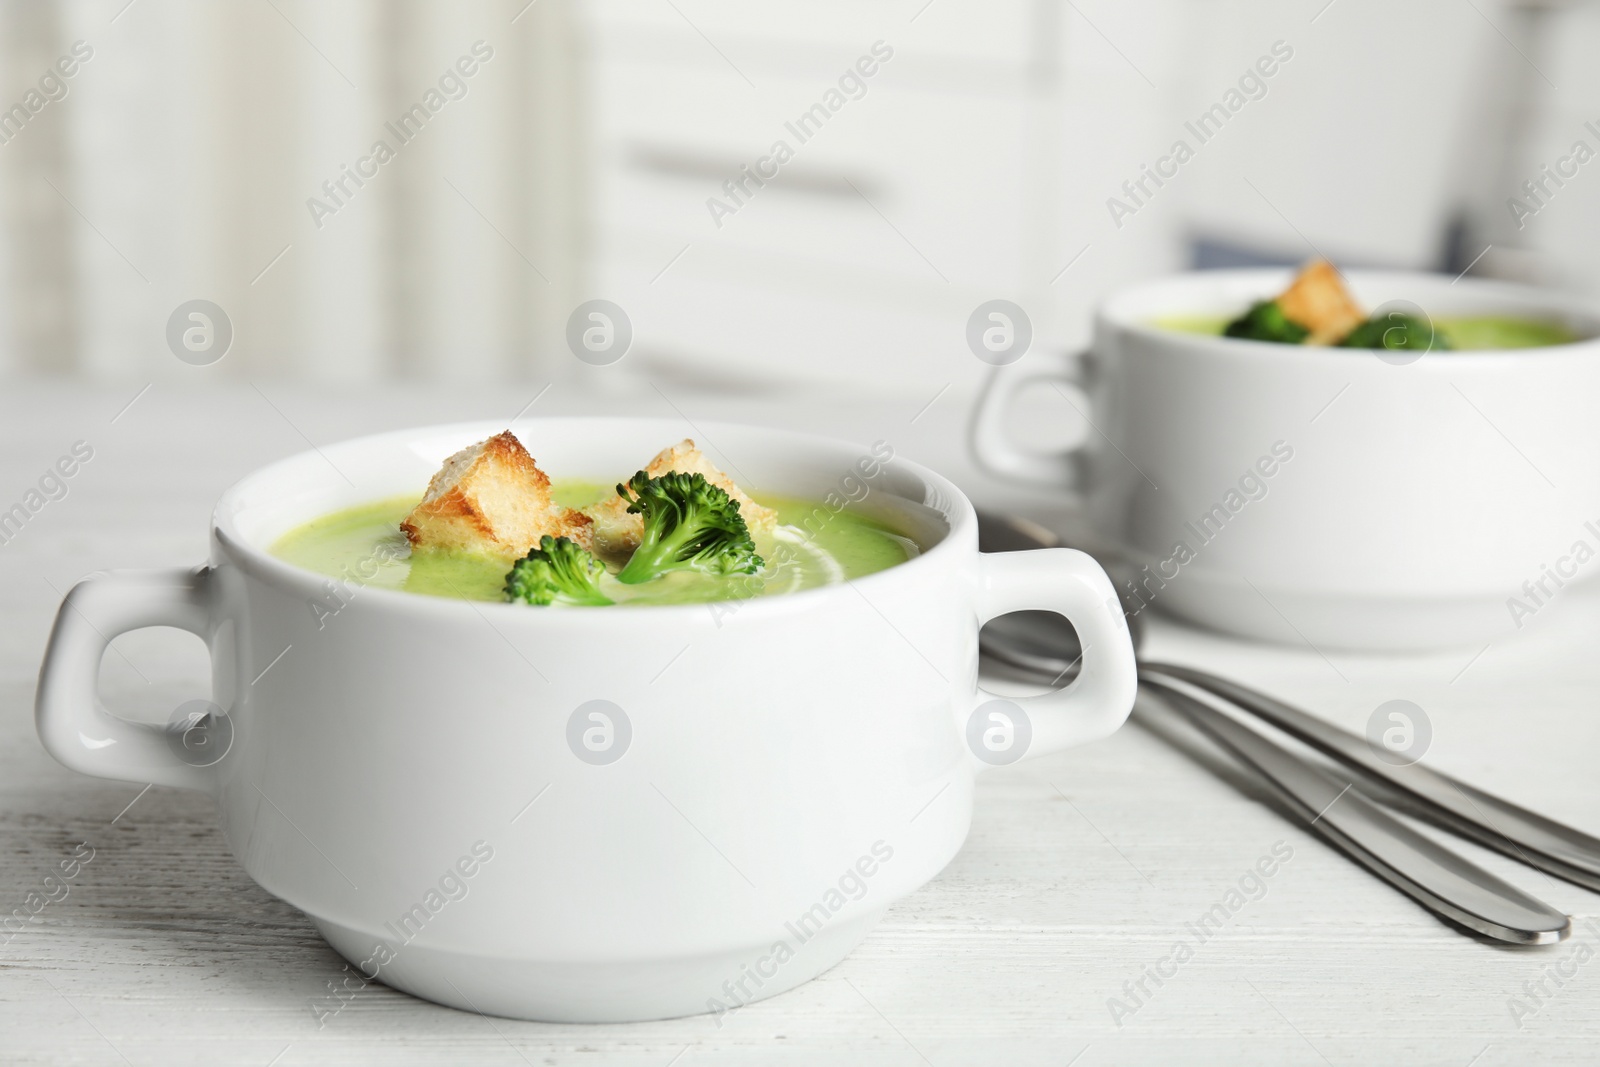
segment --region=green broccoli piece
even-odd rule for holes
[[[544,606],[556,603],[599,606],[614,603],[598,588],[598,580],[605,571],[604,565],[588,551],[566,537],[553,538],[545,534],[538,545],[516,562],[506,576],[505,593],[508,601]]]
[[[724,490],[709,483],[702,474],[669,472],[652,479],[641,469],[624,485],[617,485],[618,494],[629,502],[628,513],[643,515],[643,534],[639,545],[616,579],[634,585],[672,571],[689,570],[720,576],[757,573],[764,566],[737,503]]]
[[[1269,300],[1255,303],[1242,316],[1226,325],[1223,336],[1286,344],[1302,344],[1309,335],[1309,330],[1287,318],[1276,301]]]
[[[1442,334],[1434,329],[1431,323],[1397,312],[1390,312],[1385,316],[1372,318],[1356,327],[1339,343],[1339,347],[1370,349],[1405,350],[1448,350],[1450,346]]]

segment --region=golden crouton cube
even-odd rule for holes
[[[1277,298],[1277,303],[1286,318],[1311,332],[1304,343],[1310,345],[1331,345],[1341,340],[1367,317],[1347,291],[1337,270],[1326,260],[1316,259],[1302,269],[1289,288]]]
[[[567,537],[588,549],[592,545],[591,522],[583,513],[555,504],[551,497],[550,480],[509,430],[451,455],[431,480],[423,498],[400,525],[415,550],[468,552],[517,559],[536,546],[542,536]]]

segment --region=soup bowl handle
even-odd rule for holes
[[[966,726],[967,743],[979,765],[999,765],[1054,752],[1105,737],[1121,726],[1131,712],[1137,688],[1135,653],[1125,617],[1112,582],[1097,562],[1084,552],[1063,548],[980,554],[978,625],[1001,615],[1020,610],[1045,610],[1063,615],[1077,631],[1083,650],[1078,678],[1064,688],[1036,696],[1005,698],[981,689]]]
[[[1011,409],[1017,396],[1031,386],[1042,383],[1050,385],[1092,427],[1091,402],[1089,394],[1090,353],[1086,351],[1057,356],[1055,364],[995,368],[985,383],[972,412],[968,429],[970,449],[981,467],[992,474],[1017,482],[1062,490],[1073,496],[1080,496],[1087,490],[1083,443],[1055,451],[1032,451],[1015,444],[1009,432],[1015,420]]]
[[[209,642],[212,629],[209,569],[134,570],[93,573],[70,590],[60,607],[45,653],[36,696],[36,729],[45,747],[56,760],[77,771],[102,778],[210,791],[214,776],[212,770],[182,758],[184,732],[175,727],[133,722],[113,715],[98,698],[98,670],[110,641],[120,634],[145,627],[166,626],[186,630]]]

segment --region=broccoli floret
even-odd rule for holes
[[[1309,335],[1309,330],[1287,318],[1275,300],[1257,302],[1243,315],[1228,324],[1223,331],[1224,336],[1285,344],[1302,344]]]
[[[598,580],[605,570],[604,565],[588,551],[566,537],[553,538],[545,534],[538,545],[515,563],[506,578],[505,593],[508,601],[543,606],[559,603],[578,605],[606,605],[614,602],[598,588]]]
[[[689,570],[720,576],[757,573],[764,566],[737,503],[722,489],[709,483],[701,473],[669,472],[651,479],[645,471],[638,471],[626,485],[617,485],[618,494],[629,503],[628,512],[643,516],[643,534],[639,545],[616,579],[624,583],[642,583],[670,571]]]
[[[1384,316],[1372,318],[1356,327],[1338,345],[1351,348],[1425,351],[1433,349],[1445,350],[1451,348],[1443,335],[1435,330],[1430,323],[1398,312],[1391,312]]]

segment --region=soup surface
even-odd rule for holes
[[[608,574],[600,579],[603,592],[617,603],[680,604],[782,594],[855,578],[891,567],[920,553],[921,547],[909,538],[863,515],[808,500],[762,495],[756,501],[777,511],[779,525],[773,536],[755,535],[756,546],[766,565],[760,573],[725,578],[685,572],[672,573],[638,585],[622,584]],[[318,518],[285,534],[270,549],[277,558],[331,577],[378,587],[445,597],[483,601],[502,601],[509,561],[476,555],[432,552],[413,555],[399,525],[417,501],[408,495],[372,503]],[[579,509],[613,494],[613,487],[568,480],[553,483],[556,502]]]
[[[1452,349],[1461,350],[1512,349],[1547,346],[1570,343],[1580,338],[1562,324],[1554,321],[1510,316],[1471,316],[1435,319],[1435,327]],[[1164,329],[1195,334],[1220,335],[1234,316],[1220,315],[1183,315],[1157,318],[1152,323]]]

